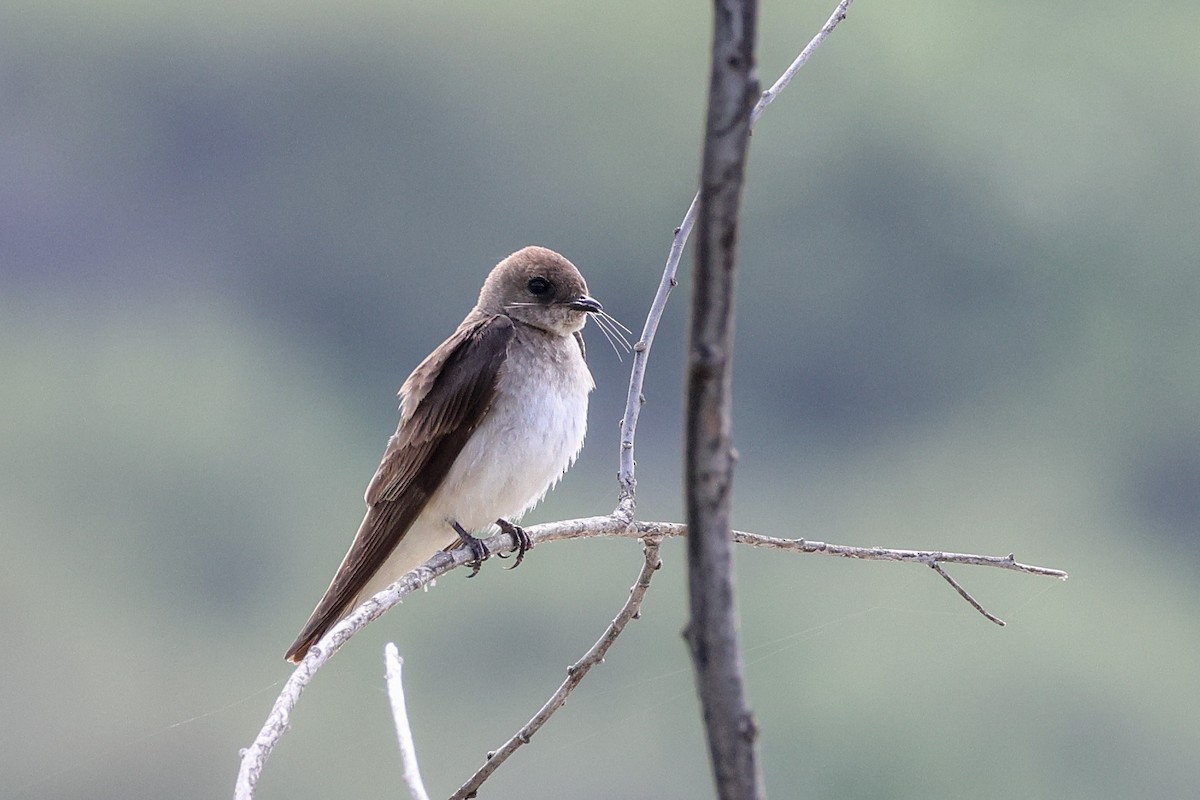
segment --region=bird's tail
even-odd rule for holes
[[[459,537],[449,525],[439,520],[421,519],[410,525],[408,520],[403,521],[403,534],[395,541],[379,534],[381,527],[398,524],[389,515],[385,504],[368,510],[356,538],[322,599],[313,612],[285,656],[288,661],[298,664],[318,641],[351,610],[413,569],[419,566],[441,550],[456,543]],[[390,544],[390,551],[384,549]]]

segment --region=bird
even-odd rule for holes
[[[400,421],[364,494],[368,510],[327,590],[284,657],[298,664],[325,633],[360,603],[440,552],[462,541],[473,549],[475,573],[489,553],[473,532],[500,530],[515,535],[518,563],[530,543],[523,530],[512,523],[537,504],[560,479],[580,453],[586,433],[588,397],[595,384],[587,364],[582,329],[592,316],[605,331],[603,307],[591,295],[580,271],[562,255],[545,247],[527,246],[502,259],[486,277],[476,303],[457,328],[414,369],[399,389]]]

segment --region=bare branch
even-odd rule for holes
[[[390,703],[398,739],[398,744],[403,766],[403,778],[413,800],[429,800],[420,773],[414,742],[409,724],[402,682],[402,668],[403,662],[394,643],[389,642],[385,647],[385,675]]]
[[[771,87],[763,93],[751,114],[751,124],[757,121],[766,108],[790,82],[795,75],[807,62],[812,54],[847,16],[848,8],[854,0],[841,0],[823,27]]]
[[[652,344],[672,289],[677,285],[676,272],[685,246],[694,224],[699,198],[698,193],[693,199],[680,225],[675,232],[665,268],[638,342],[634,346],[633,360],[625,410],[620,429],[620,464],[618,476],[619,488],[618,506],[614,514],[628,520],[634,519],[636,504],[636,487],[634,442],[641,408],[645,401],[643,390],[645,373]]]
[[[288,727],[293,709],[315,674],[352,636],[408,595],[448,572],[469,562],[473,557],[469,548],[459,547],[452,551],[440,553],[358,607],[313,647],[287,680],[254,742],[240,752],[241,760],[235,791],[236,800],[251,800],[265,762]],[[927,565],[933,563],[957,563],[991,567],[1062,579],[1069,577],[1064,571],[1019,563],[1011,554],[1003,557],[933,551],[898,550],[885,548],[863,548],[797,539],[790,540],[734,530],[734,540],[741,544],[805,554],[829,555],[866,560],[904,561]],[[535,545],[555,541],[613,536],[630,538],[686,536],[687,527],[680,523],[645,521],[632,522],[613,515],[559,521],[525,528],[525,532]],[[509,534],[500,533],[484,541],[490,552],[501,552],[512,549],[517,545]]]
[[[356,633],[412,592],[426,585],[439,576],[470,561],[469,548],[461,547],[452,552],[442,552],[359,606],[329,631],[308,653],[285,683],[262,728],[252,744],[241,752],[241,761],[235,788],[235,800],[251,800],[266,760],[290,724],[290,715],[301,695],[317,671]],[[509,536],[509,549],[515,544]]]
[[[682,254],[695,223],[699,200],[698,192],[693,198],[679,226],[675,230],[662,276],[638,341],[635,345],[628,391],[620,429],[619,484],[619,497],[615,515],[629,520],[633,520],[636,504],[636,485],[635,438],[640,411],[645,402],[643,391],[645,374],[652,345],[672,289],[677,285],[677,271]],[[841,0],[829,19],[788,68],[759,99],[751,115],[751,127],[755,124],[766,108],[782,91],[839,23],[845,19],[852,0]]]
[[[1064,571],[1017,562],[1013,553],[1002,557],[939,551],[927,551],[874,547],[859,547],[834,544],[802,538],[788,539],[738,531],[734,531],[734,538],[738,543],[759,547],[811,554],[827,555],[864,560],[900,561],[931,565],[935,563],[953,563],[993,567],[1066,580],[1069,575]],[[687,534],[684,526],[672,523],[664,524],[679,532],[670,532],[660,527],[665,523],[638,523],[639,528],[646,527],[648,532],[656,532],[666,536]]]
[[[654,574],[661,566],[659,555],[660,541],[658,537],[649,536],[644,539],[644,564],[625,604],[600,637],[581,658],[567,669],[567,677],[545,704],[520,730],[497,750],[488,754],[486,763],[452,796],[450,800],[464,800],[475,797],[482,783],[520,747],[528,742],[563,704],[593,666],[602,662],[606,653],[631,619],[639,618],[642,602]]]

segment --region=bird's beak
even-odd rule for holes
[[[568,307],[574,310],[590,313],[598,313],[602,312],[602,307],[599,302],[587,295],[583,295],[567,303]]]

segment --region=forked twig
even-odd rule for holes
[[[239,800],[251,800],[266,760],[288,727],[293,709],[315,673],[356,633],[408,595],[448,572],[475,558],[469,547],[460,547],[452,551],[439,553],[423,565],[365,602],[327,633],[292,672],[253,743],[242,751],[235,796]],[[1060,570],[1020,563],[1012,556],[991,556],[957,553],[855,547],[798,539],[785,539],[734,530],[735,541],[741,544],[805,554],[829,555],[867,560],[901,561],[924,564],[934,562],[978,565],[1067,580],[1067,573]],[[630,522],[615,515],[608,515],[553,522],[524,529],[533,545],[562,540],[610,536],[641,538],[649,536],[676,537],[686,535],[686,526],[680,523],[644,521]],[[500,533],[484,541],[490,552],[504,552],[516,547],[510,534]]]

